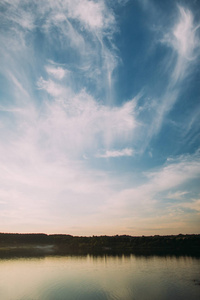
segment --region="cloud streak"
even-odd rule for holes
[[[120,150],[108,150],[103,154],[97,154],[96,157],[103,158],[108,158],[112,157],[113,158],[117,157],[132,156],[133,154],[133,149],[127,148]]]
[[[177,24],[174,27],[172,31],[166,38],[166,42],[173,50],[177,56],[176,64],[172,76],[172,80],[174,84],[178,81],[183,80],[187,73],[189,68],[190,64],[198,58],[198,54],[200,47],[200,41],[198,36],[197,31],[200,25],[194,23],[193,16],[191,12],[187,9],[181,6],[178,6],[179,16]]]
[[[65,70],[62,68],[61,67],[57,67],[47,66],[46,69],[47,73],[57,79],[60,80],[64,78],[66,74],[66,70]]]
[[[181,208],[188,208],[192,209],[192,206],[198,213],[198,201],[188,198],[189,191],[185,191],[185,185],[192,181],[194,179],[198,179],[200,175],[200,162],[199,151],[197,153],[191,156],[179,157],[174,160],[167,162],[165,166],[155,171],[152,171],[145,174],[146,179],[146,183],[140,185],[135,188],[125,189],[110,198],[104,208],[104,214],[108,211],[112,211],[110,217],[111,219],[120,218],[121,224],[129,224],[129,225],[137,228],[138,221],[143,228],[146,222],[154,224],[155,227],[157,222],[159,222],[159,226],[169,226],[173,229],[174,224],[170,225],[168,220],[172,220],[176,215],[176,223],[181,223],[184,214],[188,215]],[[188,219],[192,219],[194,216],[189,213]],[[156,215],[157,221],[153,222]],[[166,201],[166,198],[171,200]],[[173,192],[177,190],[179,192]],[[184,224],[180,225],[184,227]],[[180,208],[179,213],[177,213]]]
[[[164,66],[167,78],[162,94],[158,96],[153,97],[154,101],[152,105],[151,115],[152,117],[150,125],[145,132],[146,137],[141,152],[145,151],[148,146],[154,137],[159,135],[169,114],[173,109],[176,103],[180,100],[185,80],[190,76],[192,76],[194,69],[196,69],[199,62],[199,51],[200,47],[199,30],[199,23],[195,23],[193,14],[190,10],[183,6],[178,5],[176,8],[176,17],[173,26],[169,26],[162,31],[162,36],[159,40],[163,46],[167,46],[170,50],[167,59],[167,64],[165,58],[165,66]],[[149,104],[146,108],[149,109]]]

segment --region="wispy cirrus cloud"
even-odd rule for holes
[[[71,89],[66,86],[56,82],[54,80],[50,79],[46,80],[41,77],[38,81],[37,83],[38,89],[43,90],[52,97],[53,97],[57,98],[62,96],[68,94],[69,90],[71,94]],[[55,75],[58,76],[58,74]],[[55,72],[55,69],[54,70]]]
[[[175,104],[179,101],[184,83],[188,76],[193,74],[194,69],[196,69],[199,63],[199,53],[200,45],[199,30],[200,24],[195,21],[193,14],[186,6],[177,5],[176,9],[175,20],[173,24],[162,30],[159,27],[159,31],[162,36],[159,40],[159,43],[171,50],[167,55],[167,59],[164,60],[165,64],[162,68],[168,79],[165,79],[165,86],[161,95],[153,97],[151,113],[152,119],[145,132],[146,137],[141,152],[145,150],[151,142],[154,137],[158,136],[166,120],[168,115],[173,109]],[[146,109],[150,109],[148,105]],[[153,5],[150,2],[149,5]]]
[[[10,45],[8,53],[4,52],[4,62],[9,61],[8,55],[10,52],[16,57],[16,50],[21,52],[22,57],[26,57],[34,43],[33,36],[38,29],[43,39],[43,47],[54,48],[58,51],[73,51],[73,57],[71,54],[69,60],[66,55],[63,61],[68,67],[73,74],[73,80],[87,84],[88,79],[95,84],[97,92],[104,90],[105,100],[113,99],[112,92],[112,73],[116,66],[118,61],[114,45],[111,38],[116,28],[114,15],[112,11],[103,0],[97,1],[80,0],[72,1],[68,0],[62,1],[51,1],[47,3],[46,1],[39,1],[32,2],[32,5],[27,5],[27,0],[10,2],[2,1],[3,10],[7,13],[1,13],[3,22],[6,26],[6,35],[4,30],[0,39],[4,40],[4,48]],[[44,55],[43,50],[35,48],[36,53],[32,53],[33,63],[32,68],[36,70],[34,63],[34,56],[40,56]],[[64,76],[58,68],[54,76]],[[50,50],[49,55],[55,55]],[[76,72],[78,69],[78,79]],[[48,59],[54,59],[52,56]],[[51,66],[51,75],[53,72]],[[81,82],[79,73],[81,75]]]
[[[189,203],[184,203],[180,205],[181,207],[196,211],[198,214],[199,216],[200,214],[200,199],[191,199],[193,200]]]
[[[181,198],[189,193],[185,191],[177,191],[173,193],[170,192],[167,196],[168,199],[178,200],[183,199]]]
[[[172,30],[172,31],[166,34],[164,40],[165,43],[170,46],[176,55],[176,61],[172,75],[172,85],[175,85],[179,80],[183,80],[187,75],[189,70],[188,69],[190,66],[199,56],[200,42],[198,31],[200,24],[195,24],[193,15],[191,11],[184,7],[178,5],[178,11],[179,13],[178,17],[178,21]]]
[[[61,80],[62,79],[65,77],[67,71],[64,69],[60,67],[48,66],[46,66],[46,70],[49,75],[51,75],[57,79]]]
[[[108,28],[115,23],[115,19],[113,15],[109,12],[108,12],[104,1],[100,1],[96,2],[86,0],[80,1],[81,0],[76,0],[74,1],[68,1],[67,0],[66,5],[69,11],[69,17],[71,17],[78,20],[91,30],[103,30]]]
[[[180,6],[178,6],[179,12],[179,20],[178,24],[174,27],[173,33],[174,39],[172,39],[171,43],[174,48],[177,52],[179,56],[183,57],[189,60],[191,60],[195,58],[197,54],[197,48],[199,43],[198,38],[196,35],[197,32],[196,32],[199,27],[199,25],[195,26],[192,13],[187,9],[184,8]]]
[[[45,136],[46,143],[49,143],[53,149],[58,148],[60,153],[64,152],[68,155],[72,156],[81,155],[85,152],[94,153],[100,148],[108,146],[114,146],[120,139],[121,143],[125,143],[130,140],[135,130],[138,125],[134,116],[135,103],[134,99],[121,106],[112,108],[96,102],[94,98],[85,91],[83,90],[78,94],[73,93],[70,89],[52,80],[45,80],[41,78],[38,83],[40,89],[44,90],[55,101],[44,103],[42,111],[41,110],[41,106],[38,112],[36,107],[35,123],[37,119],[39,131],[37,134],[41,136]],[[20,127],[23,120],[21,114],[18,119],[16,114],[15,116],[19,122],[16,128]],[[29,114],[32,114],[28,106],[26,112],[27,121],[29,118]],[[122,155],[130,155],[131,153],[127,149]],[[15,114],[15,110],[13,110],[13,114]]]
[[[193,208],[198,211],[198,201],[194,201],[190,196],[190,191],[185,191],[185,186],[194,179],[198,179],[200,175],[200,163],[199,150],[193,155],[181,156],[173,159],[166,163],[166,165],[153,171],[144,174],[146,178],[146,183],[140,185],[135,188],[125,189],[111,196],[103,207],[104,213],[112,211],[110,215],[110,219],[120,218],[123,225],[138,226],[138,221],[140,224],[140,229],[144,227],[146,222],[153,225],[151,226],[156,226],[156,222],[159,222],[160,228],[168,226],[172,229],[175,223],[177,225],[182,231],[185,225],[182,219],[183,215],[187,215],[187,212],[182,210],[182,208]],[[186,223],[194,217],[189,211],[186,222]],[[172,225],[168,224],[171,219]],[[194,221],[198,223],[200,221],[196,220]],[[171,201],[166,201],[167,198]],[[172,220],[174,219],[174,224]]]
[[[113,158],[117,157],[132,156],[134,153],[133,149],[129,148],[125,148],[121,150],[108,150],[104,152],[106,153],[96,154],[96,157],[103,158]]]
[[[12,3],[9,2],[11,1],[4,0],[2,1],[1,2],[1,7],[2,9],[0,13],[3,21],[4,26],[6,26],[10,27],[13,31],[17,32],[17,30],[26,30],[30,31],[34,29],[35,27],[34,21],[35,21],[32,8],[27,10],[23,7],[27,4],[27,0],[18,0],[12,1]]]
[[[100,88],[105,87],[105,91],[108,101],[111,101],[112,97],[112,75],[113,71],[117,65],[117,57],[114,45],[113,45],[111,37],[116,28],[115,23],[115,18],[112,12],[103,0],[97,1],[90,1],[86,0],[82,1],[78,0],[74,1],[65,0],[67,1],[57,3],[55,2],[52,3],[52,10],[47,22],[44,26],[46,33],[50,33],[52,25],[57,27],[64,36],[69,39],[72,47],[80,54],[77,68],[84,71],[84,76],[89,76],[90,80],[94,81],[96,85],[100,87]],[[82,27],[87,32],[87,36],[82,34]],[[73,23],[75,20],[80,25],[75,27]],[[49,35],[50,41],[51,39],[51,35]]]

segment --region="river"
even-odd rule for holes
[[[24,258],[0,259],[0,299],[5,300],[107,300],[195,300],[200,299],[200,259],[192,257],[182,256],[178,257],[174,256],[137,256],[133,255],[127,256],[95,256],[90,255],[86,256],[49,256],[41,258]]]

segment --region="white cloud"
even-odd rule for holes
[[[99,1],[97,2],[85,0],[76,0],[74,1],[67,1],[68,8],[69,12],[69,17],[71,17],[75,19],[77,19],[81,22],[88,28],[94,30],[99,29],[101,30],[106,28],[112,24],[113,24],[114,20],[113,16],[106,8],[104,1]]]
[[[72,224],[83,226],[87,225],[88,219],[88,214],[94,214],[98,209],[104,199],[106,194],[110,194],[107,175],[99,172],[94,172],[90,173],[84,165],[78,162],[70,162],[60,156],[55,156],[48,157],[46,149],[41,148],[37,144],[34,136],[34,132],[29,132],[29,137],[22,137],[6,147],[1,148],[0,152],[2,159],[0,159],[0,166],[2,171],[0,177],[1,186],[0,197],[2,204],[0,213],[3,230],[14,231],[17,223],[20,231],[35,230],[40,223],[40,230],[44,230],[46,225],[48,232],[54,232],[55,223],[59,223],[58,231],[62,230]]]
[[[49,13],[49,18],[51,18],[51,21],[55,20],[56,22],[66,20],[66,18],[72,19],[77,21],[86,29],[92,31],[102,31],[111,27],[115,21],[114,17],[111,10],[107,8],[105,1],[101,0],[97,1],[89,0],[74,0],[54,1],[54,0],[47,4],[46,1],[41,1],[41,3],[37,4],[40,9],[42,14]]]
[[[169,79],[166,83],[165,88],[161,96],[155,99],[156,103],[156,107],[152,113],[152,117],[151,122],[146,131],[146,136],[144,145],[142,150],[146,149],[148,145],[154,136],[158,135],[168,114],[173,108],[175,104],[179,98],[182,86],[182,85],[189,74],[192,74],[192,69],[197,67],[197,61],[199,56],[200,42],[197,32],[200,24],[195,24],[193,15],[191,11],[182,6],[178,6],[177,11],[177,17],[174,25],[168,30],[163,32],[163,39],[161,39],[161,42],[171,48],[172,52],[168,56],[168,64],[167,71]],[[165,63],[166,66],[166,60]]]
[[[57,82],[51,79],[45,80],[41,77],[38,82],[38,87],[42,101],[39,107],[34,103],[34,100],[19,82],[12,75],[12,79],[16,86],[14,92],[16,97],[17,93],[20,101],[14,103],[9,107],[2,105],[1,110],[10,112],[8,116],[5,115],[4,121],[6,125],[4,128],[4,136],[12,133],[12,137],[17,139],[17,134],[21,134],[26,141],[30,132],[34,133],[35,139],[30,142],[34,144],[39,140],[44,149],[48,149],[48,153],[56,156],[75,157],[81,157],[87,154],[94,156],[101,148],[115,147],[119,142],[123,145],[130,141],[137,126],[135,118],[135,99],[132,100],[118,107],[113,107],[99,103],[90,95],[85,90],[75,93],[64,83]],[[131,155],[130,150],[126,149],[120,155]],[[9,132],[8,130],[10,126],[15,131]],[[11,125],[15,119],[15,129]]]
[[[66,70],[60,67],[46,66],[46,70],[49,75],[51,75],[57,79],[61,80],[62,79],[64,78],[66,74]]]
[[[66,87],[62,85],[57,83],[50,79],[49,80],[45,80],[41,77],[38,81],[38,88],[45,91],[50,95],[53,97],[57,98],[62,96],[66,96],[70,90],[66,88]]]
[[[53,148],[57,147],[61,147],[62,151],[67,151],[68,154],[73,155],[82,154],[86,151],[92,152],[102,145],[112,145],[120,141],[124,143],[132,137],[135,127],[136,129],[137,124],[134,118],[134,99],[120,107],[114,107],[114,108],[97,103],[92,96],[88,94],[83,90],[78,94],[74,94],[63,87],[55,83],[51,80],[47,81],[40,79],[39,84],[41,89],[43,89],[49,94],[57,100],[51,103],[47,103],[45,110],[44,117],[40,123],[41,127],[41,131],[46,137]]]
[[[113,195],[107,202],[104,207],[104,213],[112,211],[112,216],[125,218],[131,222],[132,218],[136,219],[149,218],[149,220],[157,215],[162,215],[164,214],[169,217],[177,209],[177,205],[163,202],[163,198],[166,198],[166,192],[167,194],[167,198],[181,201],[184,195],[184,205],[190,207],[192,201],[189,197],[189,193],[190,189],[188,184],[194,179],[198,179],[200,176],[200,166],[199,151],[193,155],[183,156],[169,162],[166,166],[162,167],[157,170],[145,174],[146,182],[134,188],[129,188],[122,190],[116,194]],[[185,192],[186,185],[189,189]],[[184,188],[183,191],[180,189]],[[182,216],[181,214],[179,221]]]
[[[193,20],[193,16],[191,12],[183,7],[179,6],[179,11],[180,15],[179,18],[179,22],[176,26],[173,31],[174,39],[172,39],[172,44],[173,46],[176,50],[179,56],[183,57],[189,60],[194,59],[194,52],[199,42],[196,36],[196,32]]]
[[[184,203],[180,204],[180,207],[186,208],[191,210],[195,210],[196,211],[200,214],[200,199],[193,199],[192,201],[188,203]]]
[[[186,181],[190,179],[197,178],[200,174],[200,162],[198,158],[191,161],[191,160],[187,158],[185,160],[183,157],[183,160],[179,162],[170,164],[163,168],[161,171],[148,173],[146,174],[149,179],[150,179],[150,183],[147,184],[145,188],[149,191],[153,191],[154,189],[158,192],[164,191],[170,189],[171,189],[182,184]]]
[[[112,157],[113,158],[117,157],[132,156],[133,154],[133,149],[129,148],[125,148],[121,150],[107,150],[105,153],[101,154],[97,154],[96,157],[103,158],[108,158]]]
[[[174,27],[171,32],[165,35],[164,42],[166,43],[173,49],[177,56],[176,62],[172,76],[172,85],[176,84],[177,81],[182,79],[186,77],[189,67],[192,62],[196,60],[199,54],[200,45],[200,41],[197,34],[197,29],[199,28],[199,24],[195,25],[193,16],[191,12],[187,9],[181,6],[178,6],[179,14],[177,23]]]
[[[33,11],[30,11],[23,8],[23,5],[26,4],[24,0],[20,1],[21,0],[16,1],[12,1],[12,3],[10,3],[10,1],[5,0],[1,0],[1,6],[5,9],[0,12],[0,13],[2,20],[7,21],[6,23],[8,24],[8,20],[11,24],[11,26],[14,31],[16,27],[17,27],[22,30],[32,30],[35,28],[34,19],[34,15]]]
[[[9,47],[4,53],[6,57],[9,52],[11,57],[16,56],[15,65],[18,60],[20,67],[21,63],[19,56],[21,52],[21,60],[26,59],[29,55],[29,60],[26,65],[30,65],[30,57],[32,57],[32,70],[38,70],[35,66],[35,59],[34,55],[43,55],[43,51],[37,54],[37,47],[32,47],[34,42],[33,35],[36,28],[40,30],[43,40],[43,44],[51,50],[57,44],[62,51],[73,51],[76,58],[74,64],[66,57],[65,63],[70,65],[69,69],[72,73],[71,85],[76,86],[76,81],[80,82],[88,80],[94,84],[98,93],[103,91],[106,95],[105,100],[110,103],[114,100],[112,88],[112,74],[117,65],[118,61],[115,48],[112,42],[112,34],[115,30],[115,19],[112,11],[103,0],[96,1],[88,0],[72,0],[57,1],[53,0],[47,2],[43,1],[33,1],[28,7],[26,1],[13,1],[10,3],[3,1],[3,5],[6,7],[5,12],[2,16],[3,21],[6,25],[6,32],[2,31],[1,37],[3,48]],[[65,79],[66,71],[60,66],[46,66],[47,73],[57,79]],[[75,69],[81,74],[81,78],[73,78],[73,71]],[[9,62],[8,57],[2,59],[8,66]],[[30,49],[35,51],[30,54]],[[17,26],[12,25],[17,22]]]
[[[170,199],[181,200],[183,197],[184,196],[188,194],[188,192],[186,191],[177,191],[173,193],[171,192],[169,193],[166,198]]]
[[[20,92],[20,94],[22,94],[26,99],[30,99],[29,93],[26,90],[20,82],[12,73],[8,71],[8,76],[12,82],[15,87],[15,90]]]

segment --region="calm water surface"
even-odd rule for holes
[[[196,258],[186,257],[163,257],[153,256],[149,257],[141,256],[109,256],[97,257],[89,256],[75,256],[59,257],[7,259],[0,260],[0,299],[5,300],[92,300],[137,300],[169,300],[195,300],[200,299],[200,260]]]

